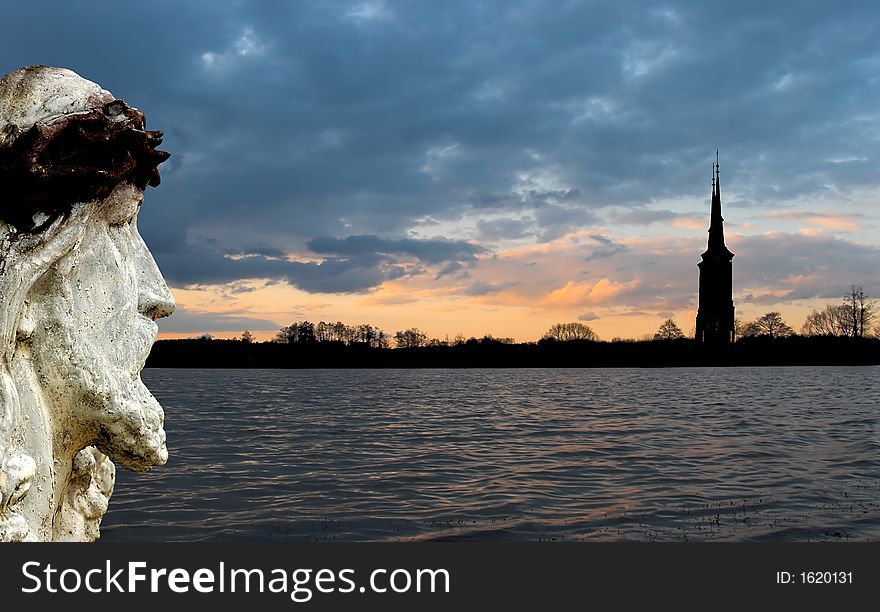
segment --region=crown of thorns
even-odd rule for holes
[[[0,149],[0,220],[12,225],[20,232],[38,232],[69,211],[74,203],[91,201],[105,197],[121,182],[130,182],[141,189],[161,183],[157,167],[171,155],[155,148],[162,143],[163,132],[146,130],[144,113],[120,100],[115,100],[88,111],[66,115],[48,122],[39,122],[26,130],[12,127]]]

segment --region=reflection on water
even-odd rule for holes
[[[170,459],[167,465],[140,476],[119,470],[117,487],[102,526],[103,540],[216,540],[220,539],[369,540],[451,539],[750,540],[880,539],[880,407],[880,367],[852,368],[409,370],[144,370],[143,379],[165,407]]]

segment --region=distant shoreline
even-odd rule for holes
[[[495,341],[477,341],[448,346],[391,349],[330,342],[303,344],[256,343],[237,340],[182,339],[157,341],[146,363],[147,368],[274,368],[285,369],[308,368],[533,368],[669,367],[832,366],[880,365],[880,339],[866,338],[793,336],[785,338],[756,337],[741,340],[720,350],[713,350],[691,340],[598,342],[577,340],[564,342],[542,341],[537,343],[507,344]]]

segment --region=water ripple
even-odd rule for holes
[[[150,473],[136,475],[121,471],[102,529],[104,540],[223,540],[246,539],[317,540],[765,540],[880,539],[880,375],[880,367],[844,368],[413,370],[144,370],[143,379],[166,409],[169,464]]]

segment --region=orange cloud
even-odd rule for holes
[[[787,286],[804,284],[805,283],[810,283],[817,282],[820,278],[819,274],[814,273],[810,274],[798,274],[790,275],[780,280],[780,283]]]
[[[832,230],[843,231],[854,231],[860,228],[859,223],[854,219],[855,215],[842,213],[824,213],[806,212],[781,211],[768,214],[768,217],[776,219],[790,219],[801,220],[810,224]],[[801,229],[801,232],[807,234],[806,229]]]
[[[808,220],[809,222],[829,229],[845,231],[853,231],[858,229],[859,225],[853,221],[847,219],[840,216],[834,217],[828,216],[826,217],[816,217]]]
[[[675,227],[686,229],[694,230],[707,229],[707,221],[705,218],[691,217],[682,217],[674,220],[672,224]]]
[[[518,258],[533,257],[541,255],[549,255],[569,251],[581,241],[590,240],[591,236],[598,234],[603,235],[610,235],[607,231],[601,228],[595,228],[587,230],[580,230],[575,232],[571,232],[553,240],[547,242],[515,247],[499,251],[497,255],[501,258]],[[484,259],[491,259],[491,257],[484,257]]]
[[[622,292],[639,284],[638,279],[622,283],[614,282],[604,277],[594,284],[588,283],[577,283],[569,281],[563,286],[550,292],[540,301],[541,305],[552,307],[569,307],[581,305],[594,305],[604,303],[618,295]]]

